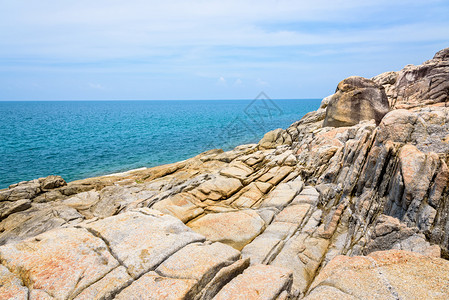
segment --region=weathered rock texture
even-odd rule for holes
[[[448,80],[449,64],[449,47],[435,54],[434,58],[418,66],[408,65],[399,72],[389,72],[381,74],[373,78],[374,81],[384,86],[389,97],[390,105],[395,108],[408,108],[419,107],[441,103],[447,103],[449,95],[449,84]]]
[[[448,107],[449,49],[437,53],[433,59],[420,66],[407,66],[402,71],[384,73],[370,80],[352,77],[341,82],[335,95],[325,98],[317,111],[309,113],[285,130],[278,129],[266,134],[259,144],[241,145],[230,151],[212,150],[178,163],[67,183],[60,177],[52,176],[13,185],[0,192],[0,299],[297,299],[305,297],[312,299],[406,298],[447,299],[447,283],[449,247],[449,113]]]
[[[364,257],[358,256],[353,257],[339,256],[332,260],[318,275],[310,288],[309,294],[305,299],[309,300],[316,299],[447,299],[449,292],[449,261],[420,255],[415,253],[397,250],[377,252]],[[413,288],[408,283],[412,284]]]
[[[373,81],[362,77],[353,76],[344,80],[339,83],[336,92],[329,101],[323,126],[328,126],[339,127],[356,125],[361,121],[374,119],[378,125],[383,117],[389,110],[389,103],[383,87],[377,84]]]

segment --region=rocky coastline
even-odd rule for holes
[[[449,48],[437,52],[433,58],[418,66],[410,65],[397,72],[387,72],[369,79],[354,76],[339,82],[335,94],[324,99],[317,111],[311,112],[285,130],[279,129],[267,133],[258,144],[242,145],[228,152],[215,149],[178,163],[66,183],[60,176],[52,176],[15,184],[0,192],[0,299],[447,299],[449,292],[449,87]]]

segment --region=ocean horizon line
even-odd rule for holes
[[[102,102],[111,101],[117,102],[136,101],[250,101],[258,99],[256,98],[248,98],[244,99],[93,99],[73,100],[69,100],[65,99],[61,100],[1,100],[0,98],[0,102]],[[309,98],[270,98],[268,99],[278,101],[301,100],[313,100],[322,99],[325,97],[313,97]]]
[[[53,174],[61,176],[68,181],[120,172],[142,167],[151,167],[180,161],[211,149],[229,150],[240,144],[254,143],[261,139],[266,132],[279,128],[286,128],[309,112],[318,109],[322,99],[288,99],[280,100],[264,99],[232,100],[182,100],[164,101],[160,100],[134,101],[20,101],[0,102],[0,114],[2,118],[2,125],[0,129],[0,155],[2,159],[0,166],[0,188],[22,181],[43,177]]]

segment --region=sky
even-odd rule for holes
[[[237,0],[218,1],[212,0],[192,0],[188,1],[116,0],[0,0],[0,100],[151,100],[194,99],[252,99],[263,91],[273,99],[322,98],[333,93],[339,81],[354,74],[369,78],[386,71],[399,70],[407,64],[419,64],[433,57],[434,53],[449,46],[449,1],[429,0],[323,1],[259,0],[255,1]]]

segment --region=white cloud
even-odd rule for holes
[[[259,78],[256,80],[256,81],[259,86],[265,87],[269,86],[269,83]]]
[[[437,39],[447,39],[448,21],[441,24],[410,20],[408,25],[394,24],[377,28],[356,28],[342,29],[338,27],[321,31],[311,30],[304,25],[292,26],[288,25],[297,22],[316,22],[349,24],[353,22],[362,22],[368,17],[374,17],[381,9],[389,9],[392,4],[388,0],[372,1],[303,1],[283,0],[239,1],[235,0],[225,1],[139,1],[102,0],[93,2],[85,0],[57,1],[44,0],[31,2],[23,0],[1,1],[0,27],[7,30],[0,30],[0,56],[26,55],[56,59],[71,59],[75,62],[80,61],[92,61],[108,59],[145,57],[157,60],[161,57],[174,56],[184,60],[199,56],[196,51],[208,52],[208,47],[277,47],[358,43],[367,42],[383,42],[390,37],[394,42],[426,41]],[[417,1],[396,1],[394,7],[420,5]],[[431,5],[427,2],[421,5]]]
[[[227,82],[225,78],[223,77],[219,77],[218,81],[217,82],[218,85],[221,86],[227,86]]]
[[[366,1],[354,0],[320,0],[310,1],[288,0],[193,0],[189,1],[173,0],[162,1],[142,0],[57,0],[0,0],[0,77],[0,90],[24,79],[37,82],[45,86],[58,85],[62,90],[75,87],[92,92],[107,87],[106,91],[113,97],[128,84],[127,94],[141,92],[140,97],[162,98],[171,92],[186,93],[190,89],[213,96],[214,92],[232,91],[252,95],[254,89],[269,85],[273,91],[287,91],[287,85],[295,86],[292,81],[318,82],[324,86],[327,79],[333,85],[341,79],[342,69],[365,70],[367,74],[384,66],[378,63],[391,54],[399,64],[410,62],[410,53],[425,60],[430,55],[415,52],[418,47],[429,49],[449,42],[449,9],[445,1],[391,0]],[[240,87],[244,88],[224,89],[219,86]],[[310,84],[303,83],[305,88],[310,88]]]
[[[105,87],[98,83],[88,83],[88,86],[93,89],[104,90],[105,88]]]

